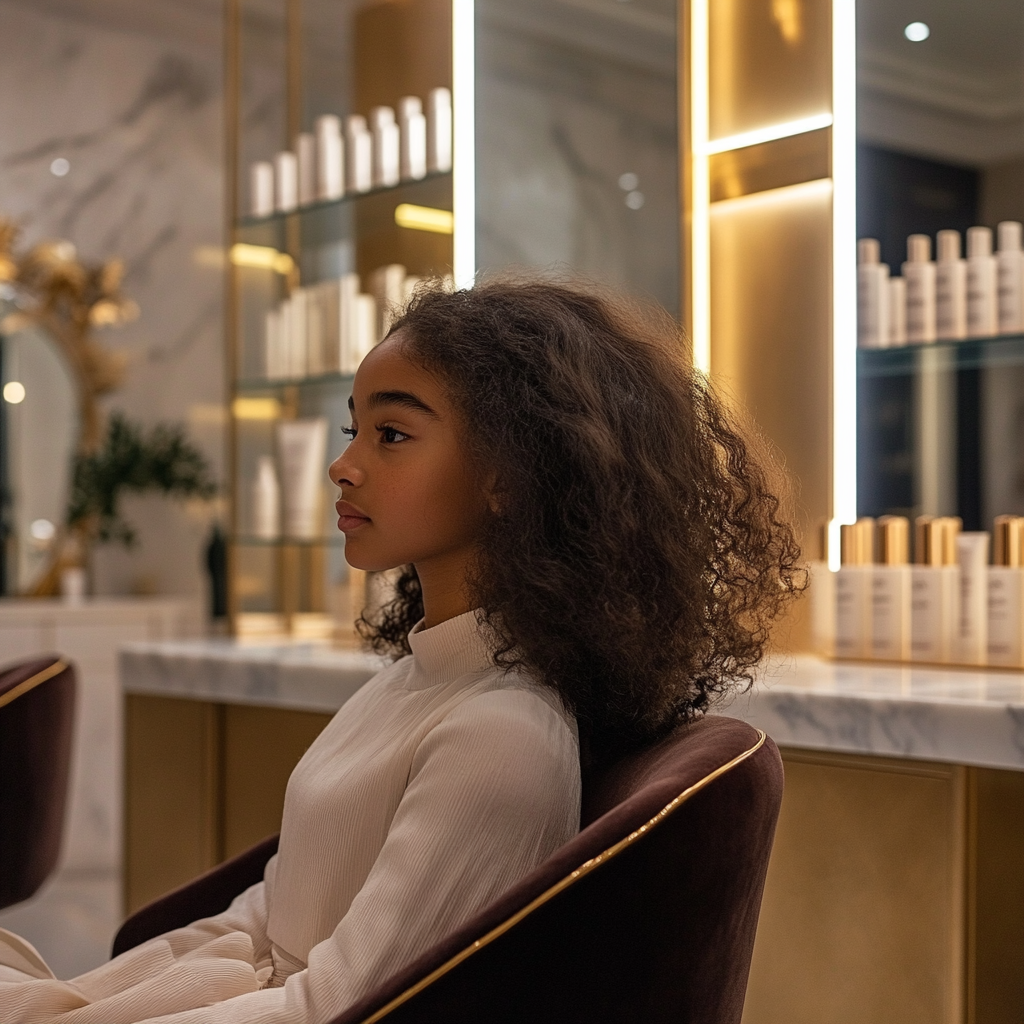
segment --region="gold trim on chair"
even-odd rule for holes
[[[767,735],[761,730],[757,730],[758,740],[754,745],[683,791],[653,817],[623,839],[582,864],[516,913],[462,950],[438,968],[417,982],[379,1010],[363,1020],[361,1024],[374,1024],[437,980],[475,953],[498,938],[543,904],[621,852],[660,823],[686,801],[713,781],[753,755],[763,746]]]
[[[0,696],[0,709],[11,702],[46,681],[61,673],[68,667],[68,663],[59,658],[51,665],[25,680],[6,693]]]

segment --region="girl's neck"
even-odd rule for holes
[[[424,629],[430,628],[475,608],[471,598],[467,581],[473,560],[473,551],[457,551],[416,563],[415,567],[420,581],[424,612]]]

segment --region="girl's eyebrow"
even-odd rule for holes
[[[377,391],[370,394],[367,400],[368,407],[372,409],[387,405],[395,405],[419,411],[436,419],[440,418],[434,409],[413,393],[397,390],[395,391]],[[350,411],[354,411],[354,402],[351,396],[348,402]]]

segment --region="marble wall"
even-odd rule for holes
[[[52,237],[69,238],[88,262],[120,255],[128,265],[124,289],[142,307],[140,319],[107,335],[110,344],[128,347],[133,359],[126,384],[107,403],[137,421],[183,421],[220,476],[224,469],[224,429],[222,345],[223,276],[215,255],[223,240],[222,112],[220,38],[193,42],[120,29],[114,24],[84,20],[90,5],[78,5],[78,17],[13,0],[0,0],[0,38],[6,42],[0,68],[0,211],[22,223],[26,242]],[[129,502],[125,510],[137,528],[139,543],[131,552],[109,546],[97,551],[94,584],[100,594],[139,591],[200,595],[206,586],[201,560],[211,511],[148,497]],[[68,161],[68,173],[57,177],[50,168],[58,157]],[[45,467],[45,472],[60,473],[63,467]]]
[[[477,139],[478,265],[486,271],[511,265],[576,271],[653,298],[678,316],[680,219],[674,4],[622,4],[567,0],[539,3],[534,0],[477,0]]]

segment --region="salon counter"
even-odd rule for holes
[[[782,747],[906,758],[1024,771],[1024,672],[951,669],[832,662],[808,656],[778,658],[762,672],[755,687],[719,710],[765,730]],[[121,683],[125,693],[332,714],[384,664],[378,657],[354,650],[339,650],[308,644],[245,644],[227,640],[195,640],[128,644],[121,648]]]
[[[830,662],[807,656],[777,658],[762,671],[755,687],[719,710],[765,730],[781,748],[786,770],[786,790],[766,885],[743,1024],[849,1024],[897,1020],[904,1024],[1019,1024],[1024,1018],[1024,672]],[[125,904],[130,910],[278,829],[287,776],[333,713],[382,665],[373,655],[310,645],[197,640],[131,643],[121,647],[120,664],[126,723]]]

